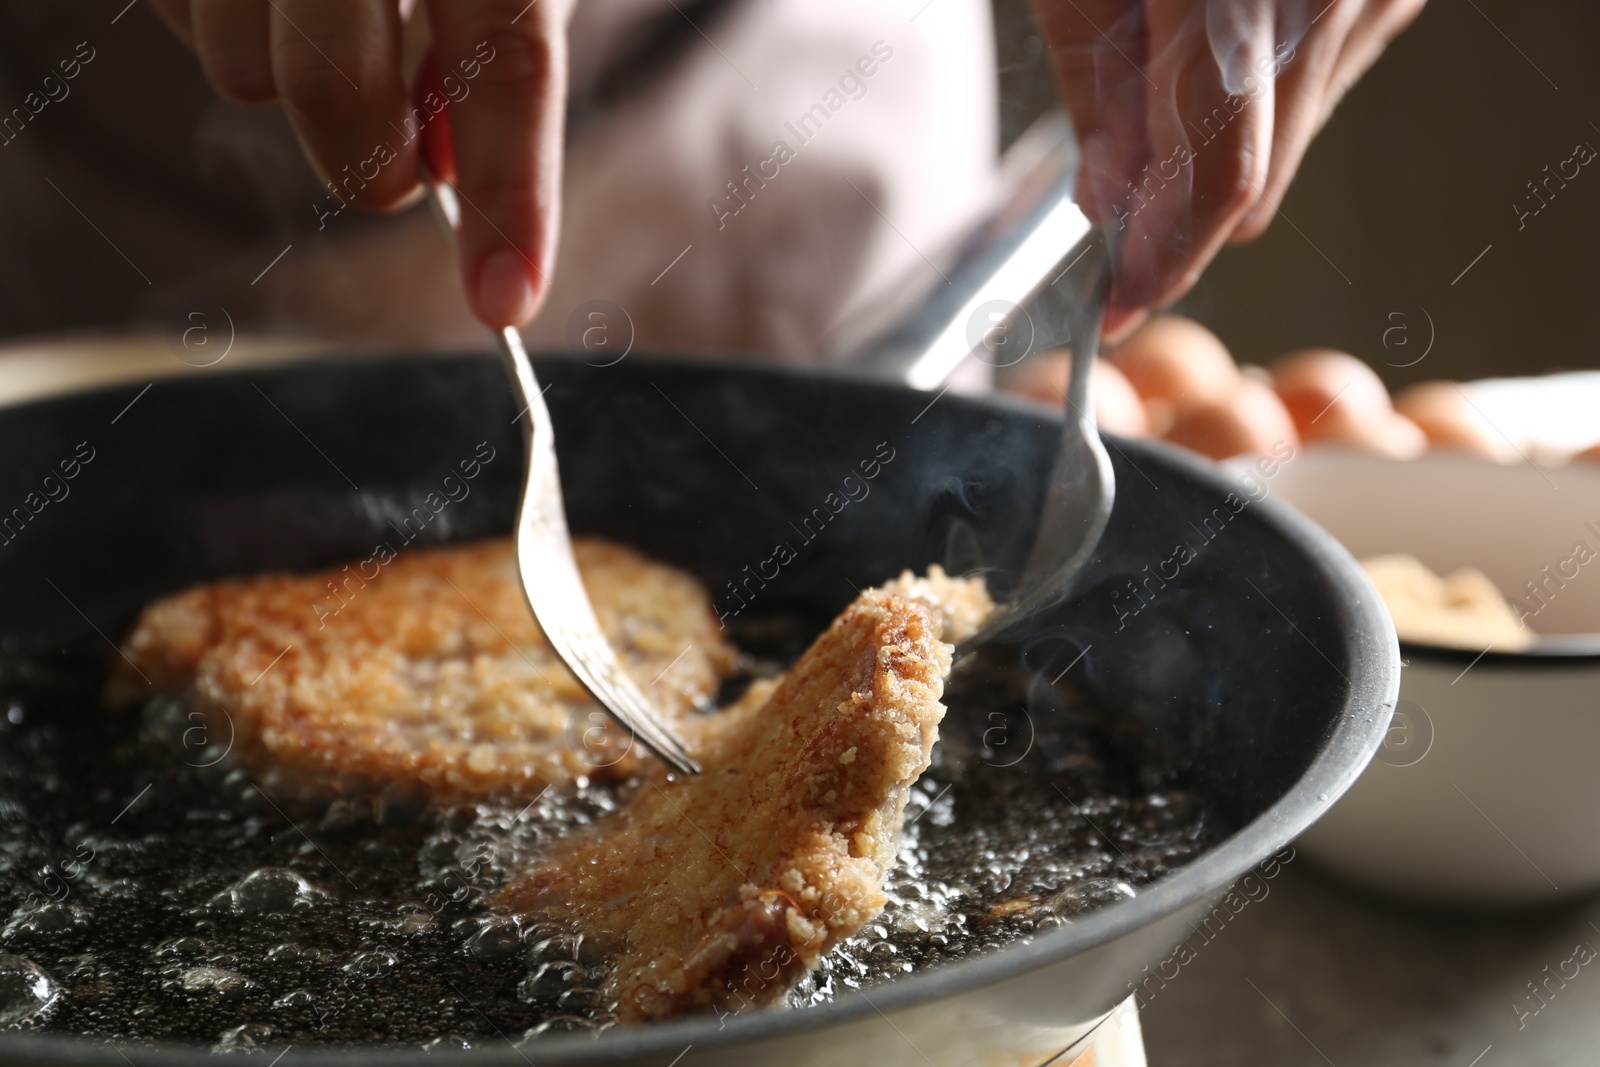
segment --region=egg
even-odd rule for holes
[[[1070,371],[1070,352],[1066,349],[1054,349],[1031,354],[1019,363],[1000,372],[997,377],[1001,389],[1052,405],[1063,404],[1066,387]]]
[[[1433,447],[1463,451],[1502,462],[1510,462],[1517,458],[1509,442],[1497,432],[1473,406],[1455,383],[1446,381],[1426,381],[1407,387],[1395,395],[1394,408],[1419,426]]]
[[[1274,388],[1284,403],[1303,438],[1308,441],[1318,440],[1329,434],[1330,428],[1377,422],[1393,411],[1386,387],[1369,366],[1350,354],[1331,349],[1315,348],[1294,352],[1273,363],[1271,367]]]
[[[1428,450],[1429,440],[1424,432],[1413,420],[1397,412],[1380,424],[1381,445],[1379,451],[1396,459],[1414,459]]]
[[[1240,373],[1225,345],[1211,332],[1195,321],[1176,315],[1158,315],[1119,346],[1111,359],[1145,403],[1152,432],[1163,433],[1189,408],[1217,404],[1231,396],[1239,387]]]
[[[1368,365],[1348,353],[1321,348],[1302,350],[1278,360],[1271,368],[1273,385],[1305,441],[1343,444],[1398,459],[1415,458],[1427,449],[1428,439],[1415,423],[1395,412],[1383,382]]]
[[[1428,439],[1421,429],[1408,418],[1389,409],[1377,411],[1361,411],[1334,404],[1316,423],[1313,434],[1307,438],[1308,443],[1345,445],[1395,459],[1414,459],[1428,449]]]
[[[1149,435],[1149,425],[1144,403],[1123,374],[1106,359],[1097,359],[1092,370],[1089,389],[1097,425],[1108,432],[1124,436],[1136,437]],[[1005,376],[1003,388],[1053,405],[1064,405],[1071,364],[1071,354],[1069,349],[1056,349],[1032,355]]]
[[[1097,359],[1090,379],[1090,392],[1098,425],[1108,432],[1131,437],[1147,436],[1150,432],[1150,423],[1144,402],[1132,385],[1116,365],[1105,359]]]
[[[1298,446],[1299,438],[1294,423],[1283,403],[1269,386],[1253,378],[1241,378],[1235,391],[1225,399],[1191,407],[1178,416],[1165,436],[1168,440],[1218,460],[1242,454],[1258,455],[1271,453],[1276,445]]]

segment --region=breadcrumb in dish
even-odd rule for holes
[[[858,931],[884,908],[883,879],[894,862],[908,790],[927,767],[943,713],[943,682],[951,667],[952,645],[975,629],[990,606],[981,581],[949,578],[935,567],[926,580],[905,575],[853,602],[783,678],[758,685],[724,712],[683,723],[687,740],[705,771],[686,780],[653,765],[624,807],[584,838],[566,844],[526,877],[502,890],[498,903],[511,910],[576,924],[614,960],[605,992],[625,1022],[707,1010],[728,1011],[776,1002],[837,943]]]
[[[1412,556],[1397,554],[1367,558],[1361,564],[1388,607],[1399,637],[1403,640],[1469,649],[1491,644],[1504,651],[1522,651],[1532,646],[1537,639],[1505,597],[1489,578],[1476,569],[1462,568],[1442,578]]]
[[[232,756],[245,770],[293,791],[312,795],[380,789],[461,798],[535,791],[583,777],[618,780],[638,773],[649,758],[618,729],[593,729],[601,713],[552,651],[522,597],[510,538],[444,548],[415,550],[309,575],[270,575],[201,585],[148,605],[121,648],[107,692],[108,703],[121,706],[153,694],[177,698],[204,717],[209,737],[233,737]],[[702,588],[692,576],[597,538],[576,540],[575,555],[602,627],[628,670],[674,724],[710,699],[735,661]]]

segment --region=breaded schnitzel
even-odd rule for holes
[[[372,577],[350,585],[349,568],[304,576],[269,576],[203,585],[150,605],[128,637],[107,698],[124,704],[153,690],[205,715],[208,732],[232,731],[235,762],[268,782],[309,794],[399,787],[450,799],[533,791],[580,777],[641,778],[621,807],[580,838],[564,841],[530,874],[500,890],[501,906],[577,924],[611,959],[605,993],[625,1021],[773,1003],[841,940],[861,930],[886,904],[881,882],[893,864],[908,791],[926,768],[945,708],[940,702],[954,642],[976,630],[991,605],[981,581],[905,575],[853,602],[782,679],[757,684],[735,705],[711,716],[688,713],[706,703],[734,662],[702,588],[689,576],[610,543],[580,539],[574,548],[598,617],[628,669],[649,690],[706,770],[690,779],[675,777],[612,729],[585,748],[585,714],[595,707],[550,650],[522,598],[509,539],[388,557]]]
[[[500,894],[500,904],[513,910],[574,923],[613,957],[614,966],[604,991],[624,1021],[774,1003],[839,941],[862,929],[886,904],[881,882],[893,863],[908,790],[927,767],[945,708],[940,702],[954,642],[973,631],[991,606],[981,581],[950,579],[935,567],[927,580],[903,577],[854,601],[781,680],[760,686],[722,713],[683,723],[686,739],[705,769],[699,776],[679,779],[652,765],[628,805]]]
[[[511,539],[376,556],[362,565],[306,575],[273,575],[201,585],[148,605],[125,642],[108,690],[108,701],[120,705],[157,693],[180,698],[204,716],[209,738],[235,738],[231,755],[247,770],[302,793],[400,787],[446,797],[517,793],[567,783],[577,776],[620,778],[637,773],[649,759],[621,728],[611,727],[552,651],[522,597]],[[734,659],[700,584],[687,574],[604,540],[578,539],[574,551],[599,620],[624,665],[672,723],[711,699]]]

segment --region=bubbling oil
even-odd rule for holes
[[[154,701],[141,716],[106,712],[98,704],[98,665],[61,662],[0,668],[0,1028],[68,1031],[131,1044],[163,1040],[203,1043],[220,1052],[278,1049],[289,1044],[418,1046],[435,1049],[535,1043],[548,1033],[599,1032],[615,1023],[602,992],[609,962],[582,930],[492,909],[493,893],[568,835],[582,833],[616,809],[629,787],[580,786],[504,803],[421,809],[378,796],[310,805],[229,767],[224,740],[197,735],[180,704]],[[1141,891],[1221,838],[1227,828],[1157,757],[1123,738],[1084,701],[1029,676],[1012,653],[988,649],[953,676],[934,764],[912,791],[897,865],[885,882],[889,904],[876,920],[837,948],[788,998],[797,1008],[1006,945]]]

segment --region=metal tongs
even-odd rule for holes
[[[674,770],[689,775],[701,770],[680,739],[667,727],[646,695],[622,667],[598,623],[575,560],[567,525],[555,450],[552,420],[533,368],[516,328],[507,327],[495,333],[516,398],[521,406],[526,450],[526,480],[516,522],[517,563],[523,592],[533,614],[558,656],[599,706]],[[453,186],[439,181],[424,167],[421,174],[430,206],[455,251],[460,208]]]
[[[1071,366],[1063,431],[1028,561],[1009,601],[998,606],[981,630],[957,647],[957,656],[1016,631],[1069,595],[1073,580],[1094,551],[1108,523],[1115,494],[1114,474],[1095,422],[1088,388],[1110,285],[1113,254],[1108,234],[1093,224],[1074,201],[1078,155],[1072,130],[1064,115],[1056,111],[1037,121],[1007,153],[1002,168],[1002,190],[996,208],[957,250],[953,264],[911,314],[900,310],[901,322],[843,357],[882,375],[924,390],[939,389],[995,329],[1026,337],[1029,352],[1065,344],[1071,345]]]

